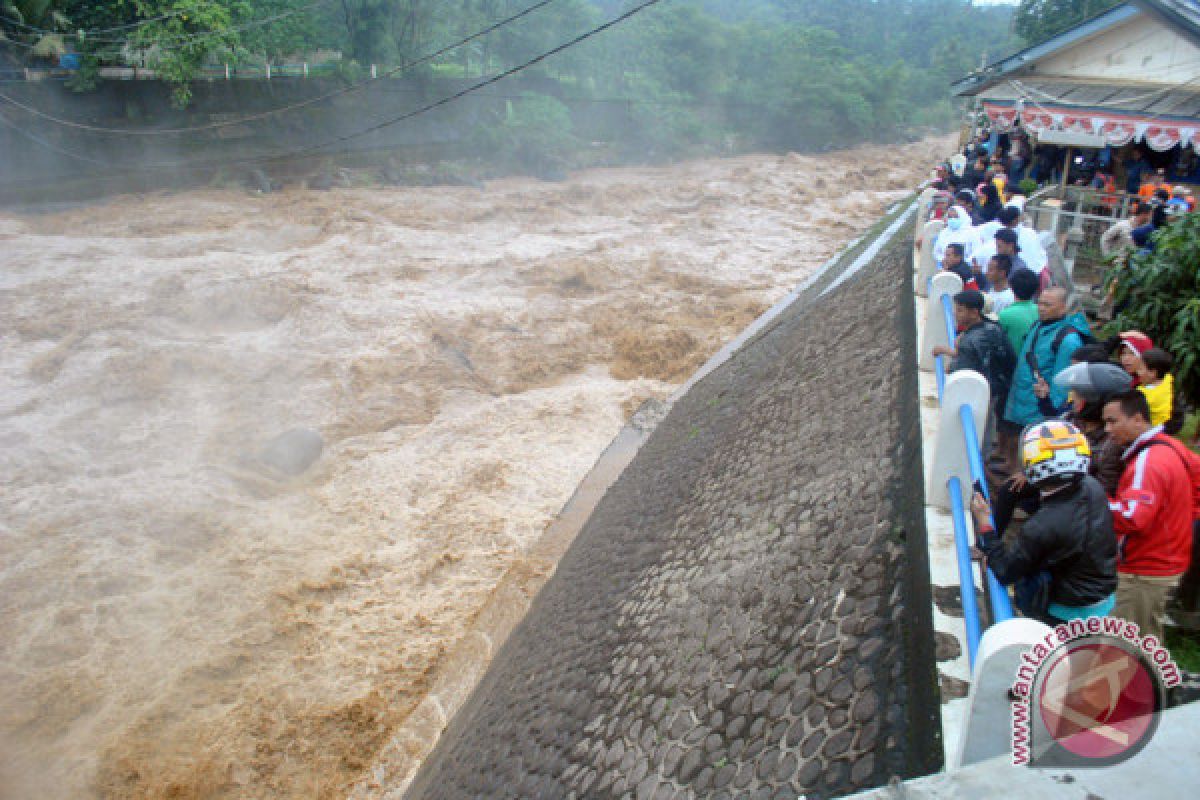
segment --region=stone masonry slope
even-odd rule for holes
[[[409,798],[690,798],[831,796],[936,769],[940,759],[921,492],[907,242],[892,242],[862,273],[818,301],[815,288],[677,403],[601,503],[410,787]]]

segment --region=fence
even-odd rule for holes
[[[933,242],[943,223],[928,220],[930,192],[922,196],[916,222],[918,246],[914,249],[915,293],[924,297],[924,321],[918,356],[919,369],[933,373],[936,382],[937,418],[927,475],[926,504],[950,514],[967,655],[970,668],[970,689],[960,727],[947,731],[948,767],[954,768],[1011,752],[1009,688],[1015,679],[1021,656],[1050,631],[1043,623],[1014,615],[1009,595],[989,569],[981,568],[978,579],[971,553],[972,532],[967,513],[972,488],[976,485],[990,500],[983,455],[983,434],[989,423],[990,392],[986,379],[977,372],[964,370],[948,373],[945,357],[932,353],[937,344],[951,346],[956,337],[952,298],[964,285],[956,274],[938,272],[932,256]],[[977,582],[986,588],[986,617],[977,600]]]
[[[950,510],[953,523],[969,661],[973,667],[984,625],[976,602],[975,575],[971,556],[970,533],[967,523],[968,494],[963,487],[976,487],[990,500],[982,451],[984,430],[989,423],[990,392],[986,379],[975,371],[960,371],[947,376],[945,357],[932,352],[935,345],[952,343],[957,335],[951,297],[963,288],[962,280],[952,273],[940,273],[932,279],[926,302],[926,328],[922,356],[926,363],[932,362],[941,409],[937,441],[927,496],[933,504]],[[986,568],[983,576],[990,604],[991,623],[1012,619],[1013,613],[1007,591]]]
[[[203,66],[196,74],[195,80],[267,80],[287,78],[307,78],[330,77],[338,74],[340,62],[304,63],[294,64],[268,64],[239,66],[228,64]],[[65,80],[75,74],[78,70],[57,66],[40,67],[0,68],[0,81],[10,82],[21,81]],[[99,78],[107,80],[159,80],[156,70],[133,66],[110,67],[100,67],[97,73]],[[371,65],[369,71],[372,78],[378,77],[377,65]]]

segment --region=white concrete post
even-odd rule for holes
[[[272,73],[270,63],[268,62],[266,65],[266,79],[270,81]]]
[[[231,77],[230,68],[229,64],[226,63],[224,66],[225,78],[228,81]]]
[[[960,417],[960,408],[965,404],[971,408],[975,420],[976,446],[981,447],[986,424],[990,397],[990,391],[986,379],[978,373],[970,370],[963,370],[947,375],[942,399],[926,496],[926,503],[947,511],[951,506],[947,483],[951,477],[958,477],[966,495],[972,483],[967,452],[967,445]]]
[[[966,715],[958,745],[947,768],[951,770],[1000,756],[1011,754],[1012,740],[1011,702],[1008,693],[1016,680],[1022,654],[1039,643],[1044,643],[1046,635],[1052,633],[1052,629],[1037,620],[1018,617],[990,626],[981,637],[968,698]]]
[[[371,66],[371,79],[377,79],[377,67],[374,63]]]
[[[963,281],[957,274],[950,272],[939,272],[933,279],[926,303],[924,324],[920,350],[919,364],[920,370],[931,371],[935,368],[935,360],[931,350],[937,345],[951,346],[945,324],[943,311],[940,299],[943,294],[952,296],[963,290]]]
[[[928,220],[930,211],[932,206],[932,199],[937,191],[931,188],[927,188],[919,194],[917,201],[917,213],[914,225],[914,237],[919,236],[923,227]]]
[[[938,265],[934,256],[934,243],[946,225],[942,220],[931,220],[924,225],[920,234],[921,246],[918,251],[916,282],[915,292],[920,296],[926,296],[928,283],[938,269]]]
[[[304,62],[302,67],[303,75],[306,79],[307,78],[309,73],[308,66],[307,62]]]

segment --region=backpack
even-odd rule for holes
[[[1177,391],[1175,395],[1172,399],[1172,412],[1170,417],[1163,425],[1164,432],[1172,436],[1177,436],[1182,430],[1185,424],[1187,415],[1191,410],[1186,397],[1182,391]]]
[[[1059,329],[1051,344],[1051,369],[1057,361],[1058,353],[1065,338],[1074,332],[1081,338],[1081,345],[1095,344],[1098,340],[1089,332],[1068,324]],[[1031,366],[1036,372],[1041,372],[1040,365],[1035,364],[1034,353],[1032,347],[1027,356]],[[1042,325],[1039,320],[1025,337],[1028,343],[1029,336],[1033,336]]]
[[[1056,362],[1058,352],[1066,337],[1072,333],[1076,334],[1080,337],[1082,345],[1096,344],[1098,341],[1095,336],[1089,332],[1070,325],[1065,325],[1057,333],[1051,345],[1052,356]]]
[[[1156,445],[1163,446],[1172,451],[1179,459],[1192,483],[1193,512],[1194,524],[1200,521],[1200,517],[1196,515],[1200,510],[1200,475],[1193,473],[1190,464],[1176,447],[1186,448],[1187,446],[1177,440],[1165,441],[1153,437],[1138,450],[1139,453],[1144,450]]]

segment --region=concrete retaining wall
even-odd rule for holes
[[[819,281],[728,361],[682,396],[601,502],[414,781],[409,798],[830,796],[936,770],[941,758],[925,541],[908,241],[890,243],[865,269],[818,301],[818,293],[838,277],[836,271]]]

